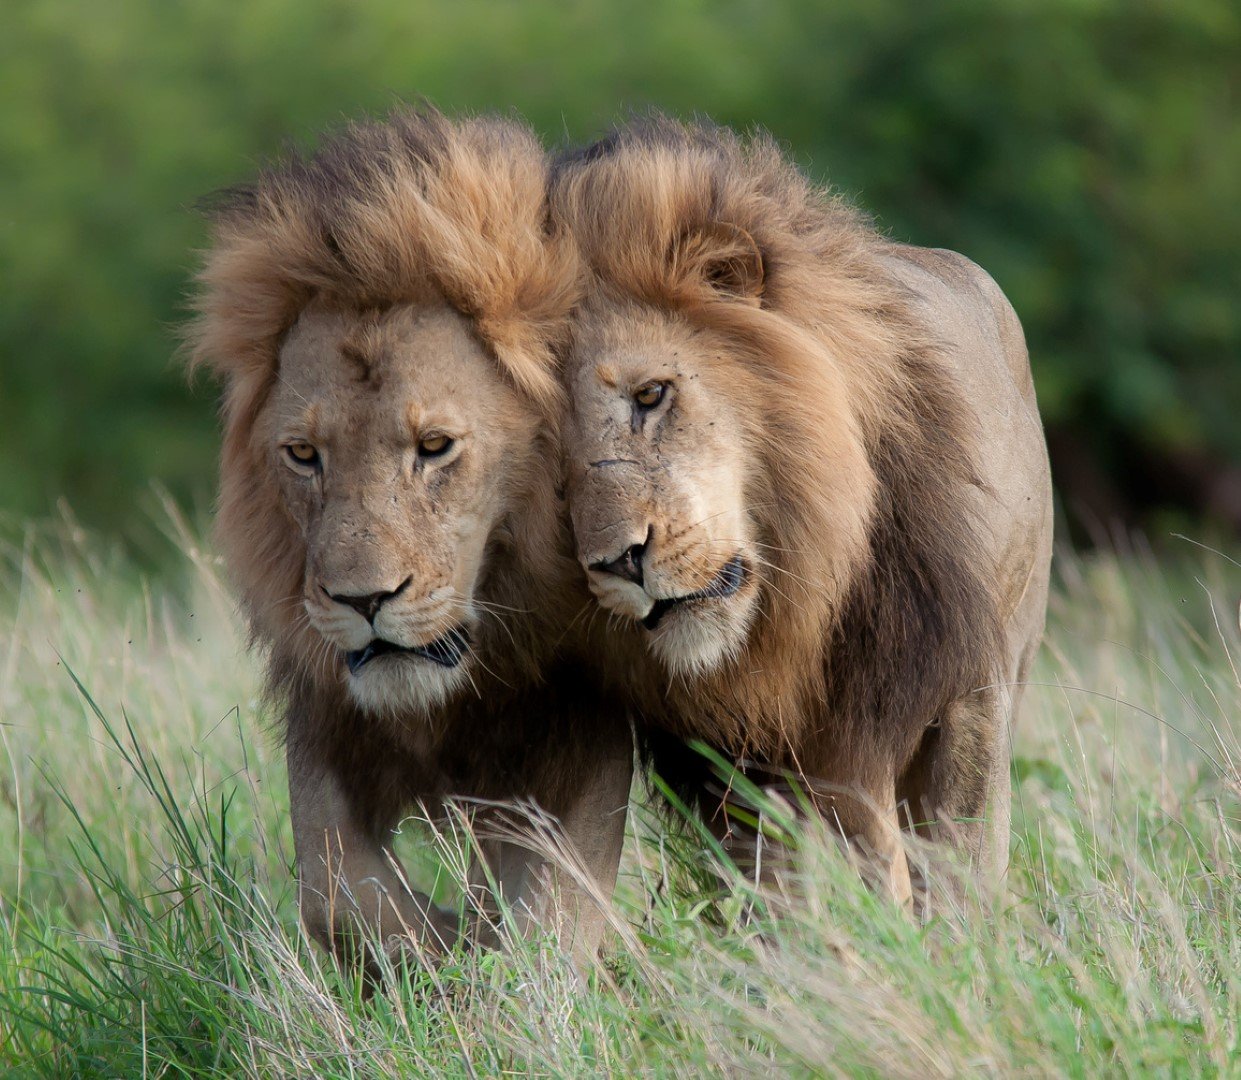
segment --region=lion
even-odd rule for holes
[[[529,129],[514,121],[481,117],[454,121],[428,107],[349,127],[310,156],[294,156],[214,200],[212,240],[201,271],[190,338],[193,363],[210,367],[225,384],[217,537],[257,643],[269,653],[269,683],[282,708],[301,915],[310,934],[329,949],[357,956],[359,938],[383,942],[394,955],[416,947],[431,956],[462,938],[459,921],[410,888],[388,845],[399,817],[416,803],[441,810],[447,797],[525,801],[557,819],[593,881],[553,883],[546,863],[516,836],[484,844],[490,878],[525,926],[552,923],[578,959],[592,955],[603,919],[586,895],[612,890],[624,827],[633,751],[629,728],[556,641],[589,595],[581,586],[557,481],[562,397],[555,357],[582,280],[572,245],[546,223],[547,155]],[[467,934],[486,936],[482,919]]]
[[[1010,815],[1009,732],[1044,625],[1052,535],[1050,473],[1022,330],[1010,303],[984,271],[957,253],[906,246],[883,238],[861,213],[810,183],[765,134],[744,139],[726,130],[656,117],[622,127],[585,151],[565,153],[553,169],[552,220],[575,237],[594,278],[574,322],[566,372],[571,404],[565,432],[569,500],[578,556],[612,630],[603,673],[635,703],[655,769],[698,805],[720,835],[741,852],[744,840],[704,756],[685,745],[700,740],[752,778],[776,788],[794,783],[866,858],[865,867],[896,900],[908,905],[912,886],[902,827],[961,844],[984,875],[997,879],[1006,867]]]

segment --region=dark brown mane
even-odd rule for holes
[[[967,494],[977,484],[974,451],[976,421],[905,291],[887,265],[895,249],[857,210],[811,184],[765,134],[744,140],[727,130],[657,118],[617,130],[592,148],[561,157],[553,177],[552,211],[572,229],[603,290],[685,316],[724,335],[737,355],[737,384],[762,381],[762,406],[745,405],[764,464],[752,481],[752,508],[777,569],[766,590],[744,654],[720,671],[642,700],[662,770],[699,780],[702,768],[676,746],[677,739],[698,738],[738,758],[828,781],[886,761],[902,769],[948,704],[991,682],[999,623]],[[682,236],[720,224],[745,230],[760,250],[766,275],[758,304],[723,298],[666,257]]]

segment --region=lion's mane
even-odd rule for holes
[[[751,509],[774,569],[767,573],[762,607],[742,657],[712,675],[671,684],[642,702],[664,772],[695,771],[697,756],[679,751],[679,739],[698,738],[737,757],[828,779],[882,766],[902,770],[948,704],[989,682],[998,647],[998,617],[966,491],[978,482],[974,459],[976,420],[914,309],[883,260],[894,248],[861,213],[809,182],[767,135],[743,139],[729,131],[657,118],[621,129],[592,146],[561,157],[553,180],[552,213],[573,232],[603,291],[673,312],[726,334],[737,358],[736,405],[761,460],[750,491]],[[758,303],[719,295],[703,268],[729,266],[730,229],[745,230],[761,252],[765,278]]]

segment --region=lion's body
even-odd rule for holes
[[[561,404],[553,349],[579,287],[573,249],[545,229],[546,158],[534,135],[514,122],[483,120],[452,122],[428,109],[345,131],[310,158],[287,161],[225,198],[218,208],[192,335],[196,360],[210,365],[226,382],[218,537],[256,639],[269,655],[271,691],[282,706],[303,917],[320,941],[339,948],[359,921],[382,941],[409,935],[434,948],[456,937],[457,923],[409,888],[386,844],[399,818],[422,804],[434,813],[445,797],[531,801],[560,819],[606,890],[615,874],[630,773],[629,728],[555,648],[584,599],[555,479]],[[546,908],[536,856],[495,843],[493,855],[513,871],[497,881],[512,903]],[[598,918],[582,910],[568,931],[575,950],[590,951]],[[584,713],[598,719],[589,732],[574,723]]]
[[[889,865],[893,889],[908,894],[908,877],[893,838],[893,823],[954,819],[951,831],[970,846],[983,842],[979,818],[1007,829],[1007,732],[1021,680],[1041,634],[1050,550],[1050,492],[1045,451],[1017,317],[989,278],[962,257],[893,245],[845,205],[813,189],[770,142],[658,121],[628,129],[562,164],[553,189],[553,210],[575,234],[598,280],[577,318],[568,378],[573,401],[568,436],[570,498],[579,555],[603,604],[619,614],[605,665],[638,705],[656,766],[720,822],[721,791],[685,739],[702,739],[765,782],[791,774],[847,834],[863,837]],[[1007,853],[988,843],[980,858],[998,866]],[[639,407],[635,389],[657,405]]]

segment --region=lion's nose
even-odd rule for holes
[[[642,562],[650,536],[649,530],[646,541],[632,546],[615,559],[596,562],[589,566],[589,570],[613,574],[632,582],[641,587],[643,583],[643,569]]]
[[[407,577],[396,589],[360,595],[352,595],[329,592],[324,586],[323,591],[333,601],[352,608],[364,617],[368,622],[372,622],[382,605],[389,600],[401,594],[408,586],[413,578]]]

